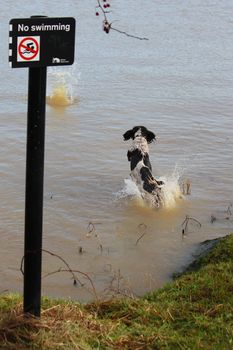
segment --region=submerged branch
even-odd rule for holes
[[[98,301],[98,298],[96,290],[94,284],[92,280],[88,274],[81,271],[72,269],[65,259],[63,258],[59,255],[48,250],[44,249],[42,249],[42,252],[46,253],[52,256],[57,258],[63,262],[66,267],[66,269],[62,268],[58,268],[60,269],[48,273],[43,276],[43,278],[53,275],[60,272],[69,272],[72,276],[73,281],[73,285],[77,285],[77,280],[82,288],[84,285],[80,280],[75,274],[76,273],[77,273],[85,277],[89,281],[93,291],[93,293],[97,301]],[[21,260],[20,269],[21,272],[24,276],[24,264],[25,256],[23,256]]]
[[[201,227],[201,223],[196,219],[188,216],[187,214],[186,217],[182,224],[181,223],[182,231],[182,232],[183,237],[186,233],[188,229],[188,226],[190,222],[194,222],[194,223],[198,224],[199,227]]]
[[[72,273],[78,273],[85,277],[86,278],[87,278],[91,285],[93,292],[94,295],[97,301],[98,301],[98,296],[96,290],[96,289],[92,280],[88,274],[83,272],[79,270],[72,270]],[[57,270],[56,270],[46,274],[42,277],[44,278],[48,277],[57,273],[64,272],[71,272],[70,269],[65,269],[61,268]],[[85,285],[81,283],[81,286],[83,286]]]
[[[136,246],[142,238],[147,234],[147,225],[143,223],[142,223],[138,225],[138,228],[140,235],[135,244]]]

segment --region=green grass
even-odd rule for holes
[[[205,256],[199,259],[194,266],[196,271],[188,271],[174,281],[163,288],[136,300],[123,298],[109,301],[84,305],[72,302],[43,298],[41,319],[25,318],[22,314],[22,299],[19,295],[1,294],[0,299],[0,349],[44,349],[67,349],[116,349],[120,350],[153,349],[183,349],[228,350],[233,349],[233,234],[223,239]]]

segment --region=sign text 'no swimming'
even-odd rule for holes
[[[9,60],[11,68],[30,67],[57,66],[62,65],[71,65],[74,61],[74,56],[75,24],[75,19],[70,17],[64,18],[34,17],[33,18],[19,19],[11,19],[10,24],[9,55]]]

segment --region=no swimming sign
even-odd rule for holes
[[[9,60],[10,66],[14,68],[27,67],[42,67],[49,66],[70,65],[74,63],[75,40],[75,19],[71,17],[61,18],[37,17],[32,18],[20,19],[11,19],[10,24],[9,53]]]

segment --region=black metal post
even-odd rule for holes
[[[40,318],[41,298],[41,276],[42,254],[42,238],[43,216],[43,196],[44,162],[45,119],[46,93],[46,87],[47,67],[41,67],[37,68],[29,68],[28,108],[27,135],[26,177],[25,214],[25,235],[24,258],[24,313],[29,313]]]

